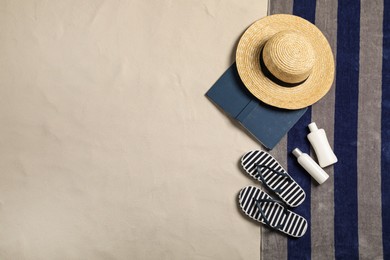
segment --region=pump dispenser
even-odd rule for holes
[[[324,130],[325,129],[318,129],[318,128],[315,122],[312,122],[312,123],[308,125],[310,132],[307,136],[307,137],[311,144],[316,154],[319,164],[322,168],[326,167],[335,163],[338,161],[337,158],[329,144],[326,134]]]

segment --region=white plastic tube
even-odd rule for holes
[[[326,167],[335,163],[338,161],[337,158],[329,144],[326,134],[324,130],[325,129],[318,129],[318,128],[315,122],[310,123],[308,126],[311,132],[307,135],[308,140],[309,140],[316,154],[319,164],[322,168]]]
[[[320,184],[321,184],[326,181],[329,177],[329,175],[311,158],[308,154],[304,153],[303,153],[300,149],[296,148],[291,152],[297,157],[298,162],[315,180]]]

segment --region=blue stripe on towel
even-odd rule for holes
[[[382,76],[382,104],[381,127],[381,170],[382,215],[382,229],[383,251],[384,259],[390,259],[390,185],[390,1],[384,1],[383,20],[383,41]]]
[[[336,155],[337,154],[339,161],[334,167],[334,191],[335,213],[334,227],[335,245],[335,253],[336,259],[359,259],[358,238],[358,219],[357,196],[357,132],[358,108],[359,54],[360,32],[360,1],[356,0],[349,1],[338,1],[338,8],[337,43],[337,60],[335,118],[334,147]]]
[[[308,228],[305,235],[298,239],[288,239],[288,259],[311,259],[311,237],[310,220],[311,216],[310,211],[311,178],[297,162],[296,158],[290,153],[294,148],[299,147],[303,152],[310,153],[310,145],[306,137],[308,133],[307,126],[311,121],[311,107],[309,107],[308,111],[304,114],[294,127],[289,131],[288,136],[287,146],[289,154],[288,159],[288,171],[292,176],[301,186],[305,191],[306,195],[306,198],[302,205],[293,210],[307,219],[308,223]],[[313,23],[315,22],[316,1],[308,0],[295,0],[293,7],[293,14],[301,17]]]

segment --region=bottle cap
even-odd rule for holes
[[[294,155],[298,158],[301,154],[302,156],[302,151],[298,148],[296,148],[292,151],[293,155]]]
[[[318,128],[315,122],[313,122],[308,125],[308,126],[311,132],[318,130]]]

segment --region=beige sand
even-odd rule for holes
[[[241,187],[254,183],[239,170],[238,161],[243,152],[260,146],[226,117],[203,95],[234,60],[235,47],[240,35],[253,21],[266,15],[267,1],[167,0],[110,1],[96,0],[62,1],[30,0],[1,0],[0,6],[0,259],[259,259],[260,228],[239,213],[236,203],[237,194]]]

